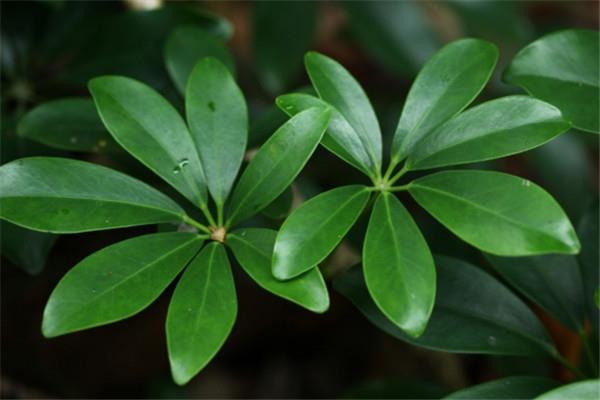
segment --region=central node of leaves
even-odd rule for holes
[[[210,238],[215,241],[222,243],[224,243],[226,236],[227,232],[225,228],[221,226],[217,227],[213,226],[209,228],[211,232]]]

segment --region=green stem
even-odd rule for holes
[[[409,189],[410,185],[410,183],[408,184],[397,186],[393,186],[388,189],[388,191],[393,192],[403,191],[407,191]]]
[[[588,335],[583,331],[579,331],[578,333],[582,342],[584,349],[584,351],[593,370],[593,374],[594,373],[596,377],[599,373],[598,365],[594,356],[588,339]]]
[[[391,185],[397,181],[399,179],[407,172],[408,172],[408,169],[406,164],[404,164],[400,170],[388,181],[390,185]]]
[[[217,225],[215,221],[206,204],[202,204],[201,203],[200,208],[203,214],[209,223],[209,224],[213,226],[217,226]]]
[[[217,226],[223,226],[223,204],[217,204]]]
[[[563,357],[557,352],[552,352],[554,353],[550,353],[553,358],[565,367],[571,371],[574,375],[580,379],[585,379],[586,377],[584,373],[576,366],[567,360]]]
[[[202,231],[210,235],[211,231],[205,226],[187,215],[183,215],[183,221],[188,224],[195,227],[201,231]]]

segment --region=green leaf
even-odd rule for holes
[[[212,241],[191,262],[178,283],[169,306],[166,324],[167,342],[172,375],[177,384],[183,385],[205,367],[223,345],[233,326],[237,315],[237,300],[233,277],[225,249],[221,244]]]
[[[171,104],[150,87],[132,79],[116,76],[106,76],[92,79],[88,85],[101,118],[107,128],[117,142],[136,158],[176,189],[193,203],[199,205],[206,203],[206,188],[201,165],[189,132],[183,119]]]
[[[111,245],[87,257],[70,270],[61,280],[52,293],[44,310],[42,329],[44,336],[53,337],[118,321],[129,317],[141,311],[154,301],[166,288],[200,248],[203,241],[196,235],[187,233],[163,233],[140,236]]]
[[[42,103],[23,116],[18,125],[17,130],[18,135],[38,142],[53,148],[70,151],[99,152],[113,151],[118,148],[100,120],[92,99],[78,98],[65,98]]]
[[[259,150],[248,165],[237,184],[233,192],[229,213],[228,226],[240,221],[257,213],[279,196],[292,182],[304,166],[316,148],[326,129],[331,115],[330,109],[312,108],[294,116],[278,129],[272,136]]]
[[[499,172],[470,170],[460,171],[456,170],[436,173],[416,180],[410,183],[408,189],[413,198],[435,218],[464,241],[488,253],[503,256],[521,256],[548,253],[577,253],[580,248],[578,239],[568,218],[555,200],[540,187],[525,179]]]
[[[363,247],[363,268],[367,288],[377,306],[389,320],[413,337],[419,337],[426,327],[432,311],[436,290],[436,273],[433,259],[427,244],[420,231],[408,212],[396,197],[385,191],[376,200],[369,223]]]
[[[342,130],[348,135],[356,136],[366,152],[368,157],[366,168],[374,175],[381,167],[382,148],[380,127],[376,115],[366,94],[360,85],[344,67],[335,60],[315,52],[308,52],[305,57],[305,66],[311,81],[320,98],[332,106],[347,122],[350,128],[346,127]],[[346,151],[351,152],[351,148],[347,146]]]
[[[598,92],[600,88],[600,33],[596,31],[579,29],[570,29],[552,33],[541,38],[528,45],[518,53],[504,72],[503,79],[508,83],[520,86],[533,96],[548,102],[558,107],[574,126],[582,130],[600,133],[599,118],[599,103]]]
[[[225,44],[224,40],[205,30],[193,25],[179,27],[170,34],[167,40],[164,51],[164,56],[165,64],[170,76],[178,90],[181,94],[185,94],[187,81],[195,65],[203,58],[209,56],[217,58],[230,70],[232,74],[235,73],[235,64],[232,56]]]
[[[1,254],[17,266],[31,275],[38,275],[43,269],[48,255],[58,236],[52,234],[33,231],[4,221],[0,221],[0,228]]]
[[[392,150],[392,162],[397,163],[406,157],[411,151],[414,145],[426,134],[461,111],[471,103],[483,88],[493,72],[498,56],[498,50],[492,43],[477,39],[468,38],[455,41],[445,46],[434,55],[420,71],[409,92],[397,127],[394,136]]]
[[[436,257],[435,261],[437,272],[437,291],[434,309],[426,329],[420,337],[416,338],[409,336],[390,321],[377,307],[370,296],[366,286],[359,265],[334,280],[334,288],[348,299],[374,324],[389,335],[417,346],[445,352],[537,356],[557,353],[548,335],[534,313],[514,294],[491,276],[480,269],[462,261],[446,257]]]
[[[253,13],[253,42],[256,70],[258,76],[263,87],[271,94],[279,94],[298,78],[301,71],[302,58],[305,52],[309,50],[312,42],[316,25],[317,9],[318,4],[314,2],[255,2]]]
[[[414,147],[407,161],[407,168],[413,170],[426,169],[489,160],[522,152],[541,145],[569,129],[570,124],[564,120],[558,109],[544,102],[525,96],[508,96],[483,103],[455,116],[424,136]]]
[[[597,400],[600,396],[600,380],[596,379],[591,379],[589,380],[581,381],[562,386],[548,392],[542,394],[534,399],[536,400],[563,400],[567,399],[588,400]]]
[[[232,232],[227,237],[227,241],[240,265],[253,280],[264,289],[276,295],[299,305],[311,311],[318,313],[324,313],[329,307],[329,298],[326,285],[318,268],[314,268],[302,275],[294,279],[282,282],[274,278],[271,273],[271,260],[277,232],[273,230],[257,228],[248,228]]]
[[[188,81],[186,92],[186,111],[191,133],[201,160],[210,193],[218,206],[223,205],[230,191],[243,159],[247,141],[248,121],[247,110],[244,96],[226,66],[216,59],[211,57],[206,57],[195,66]]]
[[[13,161],[0,167],[0,218],[27,228],[46,232],[63,233],[72,233],[166,222],[181,221],[185,213],[177,204],[160,192],[142,182],[119,172],[95,164],[69,159],[46,157],[32,157]]]
[[[320,194],[306,201],[289,216],[283,224],[277,236],[273,253],[272,273],[278,279],[283,280],[293,278],[314,267],[325,259],[335,248],[354,224],[364,209],[371,194],[364,185],[351,185],[337,188]]]
[[[581,239],[582,245],[582,250],[578,257],[580,270],[583,283],[583,293],[588,315],[590,317],[592,328],[600,329],[598,324],[599,314],[597,303],[594,298],[600,281],[600,273],[599,269],[600,255],[599,242],[600,244],[599,231],[599,223],[600,219],[599,210],[599,204],[597,200],[585,213],[578,225],[578,233]]]
[[[525,296],[534,302],[575,332],[582,330],[584,326],[584,306],[581,294],[583,289],[580,272],[575,257],[569,256],[553,255],[512,258],[505,258],[488,255],[487,257],[496,271],[507,281]]]
[[[342,3],[349,16],[350,28],[363,50],[387,69],[392,74],[413,77],[421,66],[431,57],[439,46],[439,42],[435,35],[425,9],[419,2],[400,1],[388,2],[366,1],[362,2],[354,1],[348,1]]]
[[[357,133],[350,125],[346,119],[337,110],[333,109],[331,119],[327,130],[321,142],[322,145],[340,158],[367,175],[371,175],[369,156]],[[319,98],[306,94],[300,93],[284,94],[276,98],[276,103],[283,111],[292,116],[309,108],[314,107],[325,107],[329,105]]]
[[[277,220],[282,219],[289,215],[293,204],[294,195],[293,191],[292,186],[288,186],[280,195],[262,210],[262,214],[269,218]]]
[[[531,399],[540,394],[554,388],[561,383],[545,377],[529,376],[514,376],[495,380],[456,391],[445,397],[445,399]]]

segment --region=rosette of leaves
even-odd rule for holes
[[[557,202],[542,188],[526,179],[494,171],[453,169],[427,174],[402,184],[398,183],[409,171],[422,171],[494,159],[522,152],[537,147],[569,129],[570,124],[556,107],[541,100],[522,95],[497,98],[466,109],[480,93],[495,68],[499,52],[492,43],[468,37],[452,42],[438,51],[420,71],[407,96],[393,140],[389,165],[382,169],[382,141],[378,120],[367,96],[360,85],[341,64],[321,54],[310,52],[305,56],[305,66],[317,96],[295,93],[279,96],[276,103],[290,115],[296,115],[311,107],[328,104],[332,110],[331,120],[321,143],[326,148],[368,177],[373,184],[344,186],[323,193],[302,204],[286,219],[276,237],[271,272],[280,280],[291,279],[312,269],[329,255],[372,201],[373,205],[362,251],[362,271],[370,297],[389,321],[411,337],[419,337],[424,331],[431,315],[436,293],[436,269],[427,242],[405,207],[396,196],[395,192],[408,192],[421,207],[462,240],[487,253],[502,256],[522,256],[549,253],[578,253],[580,245],[571,223]]]
[[[235,286],[226,249],[230,249],[244,271],[264,289],[315,312],[324,312],[329,306],[328,293],[320,272],[315,268],[288,282],[279,282],[270,274],[270,263],[276,232],[268,229],[236,229],[237,225],[262,210],[287,188],[303,167],[321,140],[332,112],[327,106],[312,107],[284,123],[261,147],[236,181],[246,149],[248,123],[245,99],[228,68],[215,58],[207,57],[198,62],[187,81],[185,97],[187,122],[161,95],[143,83],[121,76],[103,76],[90,80],[89,88],[102,121],[117,143],[176,190],[198,209],[197,218],[161,192],[132,177],[100,165],[64,158],[40,157],[18,159],[0,167],[0,217],[17,225],[42,232],[74,233],[167,222],[189,225],[181,232],[156,233],[132,238],[109,246],[85,258],[66,274],[51,294],[44,312],[42,330],[45,337],[53,337],[121,320],[140,312],[156,299],[183,270],[170,303],[166,321],[167,345],[173,379],[180,384],[186,383],[206,365],[224,343],[236,319],[237,305]]]

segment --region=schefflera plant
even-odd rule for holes
[[[183,232],[155,233],[132,238],[109,246],[85,258],[64,276],[52,293],[44,311],[42,329],[44,336],[53,337],[121,320],[140,312],[156,299],[183,270],[170,302],[166,320],[167,345],[173,379],[179,384],[185,384],[206,365],[224,343],[236,319],[237,297],[226,248],[230,249],[244,271],[265,290],[317,313],[325,312],[329,305],[328,293],[321,272],[315,268],[290,281],[280,282],[271,275],[270,262],[276,231],[258,228],[234,229],[237,225],[260,211],[280,195],[299,173],[319,143],[329,122],[331,110],[321,106],[308,109],[283,124],[261,147],[235,183],[245,153],[248,126],[247,107],[242,93],[227,68],[215,58],[206,57],[196,65],[187,81],[185,97],[187,124],[175,109],[153,89],[132,79],[118,76],[104,76],[90,80],[89,87],[102,121],[116,142],[174,188],[202,212],[207,223],[194,219],[178,204],[162,193],[142,182],[114,170],[91,163],[69,159],[40,157],[20,159],[0,167],[0,217],[18,225],[43,232],[72,233],[168,222],[187,224]]]
[[[540,100],[521,95],[498,98],[464,110],[475,99],[491,76],[499,54],[494,44],[477,39],[466,38],[450,43],[437,52],[420,71],[408,94],[393,140],[389,166],[382,170],[382,141],[377,117],[363,89],[345,68],[334,60],[316,52],[306,53],[305,66],[318,97],[299,93],[286,94],[277,98],[277,105],[290,115],[296,115],[311,107],[327,104],[334,110],[328,129],[321,143],[329,150],[370,178],[372,186],[350,185],[327,191],[305,202],[286,219],[277,235],[272,262],[272,273],[280,280],[292,279],[312,269],[330,254],[366,208],[370,199],[374,201],[362,250],[362,270],[368,291],[378,308],[390,321],[413,338],[423,333],[431,314],[436,292],[436,268],[426,241],[409,213],[394,193],[406,190],[431,215],[461,239],[485,252],[502,256],[521,256],[548,253],[577,253],[580,245],[569,219],[555,200],[540,187],[526,179],[499,172],[478,170],[446,170],[426,175],[404,184],[397,183],[408,171],[419,171],[489,160],[522,152],[547,142],[570,127],[557,108]]]

